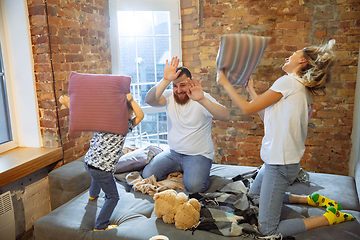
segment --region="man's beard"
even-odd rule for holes
[[[179,98],[178,93],[174,93],[174,98],[177,103],[181,105],[184,105],[188,102],[189,98],[187,94],[185,92],[185,97],[181,99]]]

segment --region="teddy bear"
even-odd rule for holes
[[[162,218],[165,223],[171,224],[175,223],[175,226],[179,229],[185,229],[189,228],[198,223],[200,216],[200,212],[201,206],[197,199],[193,198],[189,200],[186,194],[182,192],[178,193],[174,190],[165,190],[154,195],[155,204],[154,211],[155,215],[159,218]]]

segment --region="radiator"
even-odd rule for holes
[[[14,211],[11,196],[10,191],[9,191],[1,195],[0,196],[0,239],[3,240],[15,240],[15,224]]]

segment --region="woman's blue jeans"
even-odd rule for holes
[[[99,195],[101,188],[105,194],[105,201],[101,209],[97,219],[95,223],[94,229],[103,229],[107,228],[110,223],[110,218],[118,202],[119,198],[118,190],[117,189],[113,174],[110,172],[88,168],[85,162],[85,168],[89,174],[92,178],[91,187],[90,185],[89,193],[90,197],[96,198]]]
[[[300,164],[278,165],[271,165],[264,163],[250,188],[249,193],[251,194],[260,195],[259,206],[259,229],[262,234],[267,236],[281,233],[285,237],[294,235],[298,233],[305,232],[306,228],[304,222],[299,218],[280,221],[280,217],[283,203],[290,203],[289,198],[290,193],[286,192],[288,188],[294,181],[298,175],[300,168]]]
[[[175,172],[183,172],[183,182],[185,187],[187,191],[192,192],[203,192],[207,190],[209,186],[209,181],[210,169],[212,165],[212,159],[207,158],[201,155],[187,155],[178,153],[170,149],[169,149],[155,156],[151,161],[144,169],[142,173],[142,178],[147,178],[154,174],[158,181],[166,179],[169,174]]]

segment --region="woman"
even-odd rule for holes
[[[318,227],[330,225],[355,219],[352,215],[340,212],[341,206],[335,202],[316,193],[309,196],[300,196],[286,193],[288,186],[293,183],[300,170],[300,160],[304,153],[309,119],[312,111],[312,95],[324,90],[325,86],[330,81],[329,68],[334,59],[334,55],[331,49],[335,43],[334,39],[322,47],[311,46],[297,51],[287,59],[282,68],[287,74],[275,81],[270,89],[260,95],[256,94],[253,87],[253,81],[250,77],[247,89],[254,101],[248,102],[239,96],[222,71],[218,72],[217,81],[227,92],[234,103],[244,114],[250,114],[258,112],[264,123],[264,128],[265,135],[262,141],[261,152],[261,157],[264,163],[249,192],[251,194],[260,194],[259,211],[259,231],[266,236],[281,234],[285,237]],[[325,215],[302,219],[291,219],[280,221],[280,216],[283,203],[307,203],[314,206],[326,207]]]

